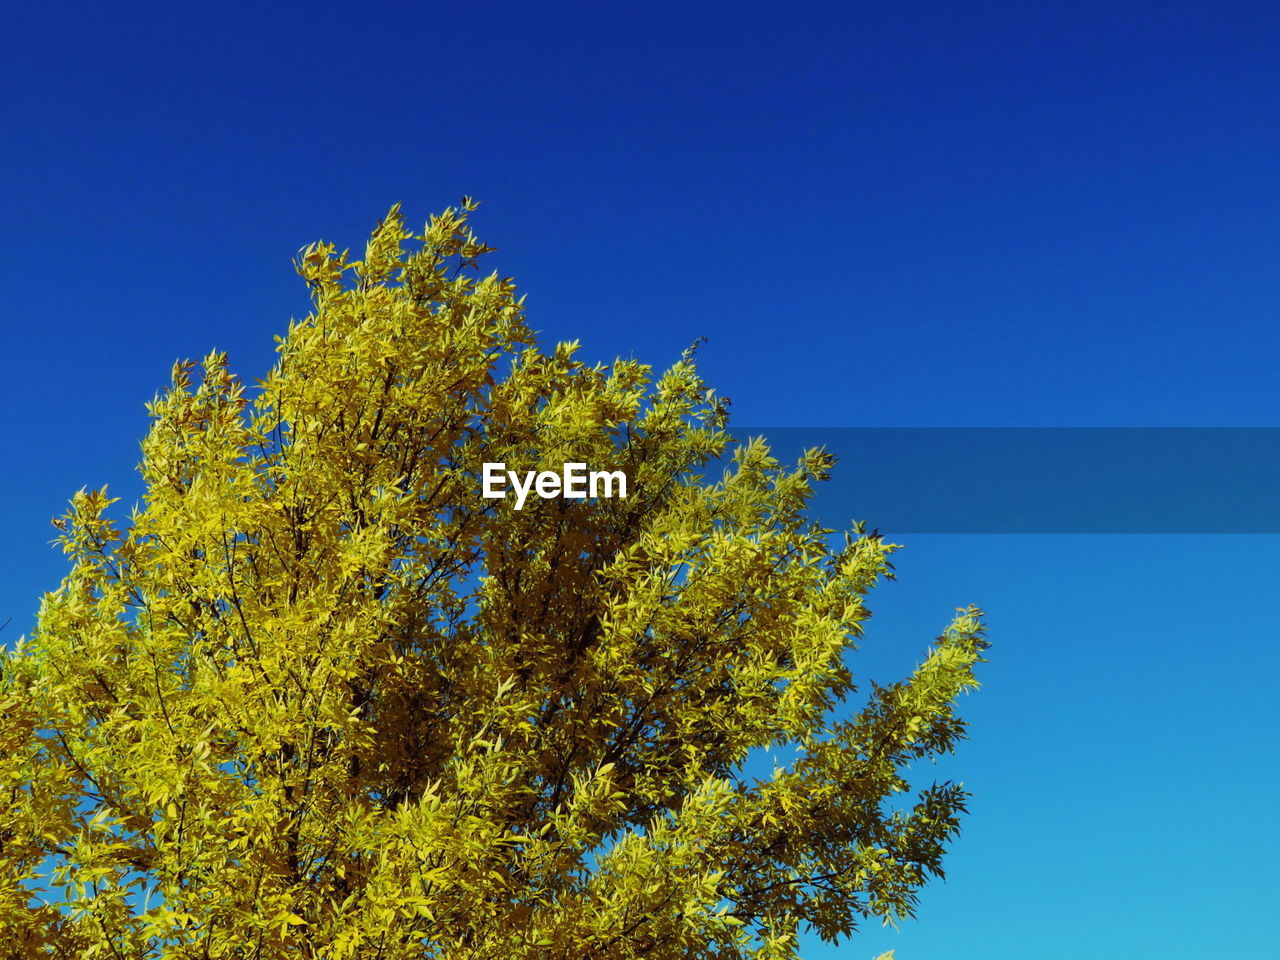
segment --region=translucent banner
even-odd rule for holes
[[[793,461],[804,448],[820,446],[839,457],[832,479],[819,487],[813,510],[823,524],[841,530],[857,519],[888,533],[1280,533],[1280,428],[734,428],[730,431],[737,440],[764,435],[781,461]]]

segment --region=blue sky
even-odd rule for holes
[[[588,358],[633,355],[661,365],[701,335],[704,373],[732,401],[740,424],[838,426],[1277,426],[1280,194],[1277,190],[1280,13],[1268,3],[1050,3],[770,5],[395,4],[370,3],[269,10],[25,4],[7,12],[0,47],[4,145],[0,152],[0,319],[6,549],[0,557],[0,618],[13,617],[6,639],[28,629],[37,599],[62,573],[48,521],[77,487],[104,483],[132,498],[144,403],[166,382],[172,361],[218,348],[250,379],[270,366],[273,335],[308,305],[289,263],[298,247],[321,237],[355,248],[392,201],[418,221],[467,192],[484,201],[474,225],[528,294],[529,319],[548,341],[581,338]],[[979,959],[1263,956],[1280,938],[1263,916],[1277,902],[1274,743],[1280,538],[1265,536],[937,536],[913,537],[899,559],[901,578],[878,595],[864,662],[885,677],[908,668],[954,607],[974,601],[989,610],[996,644],[983,691],[968,700],[974,737],[948,769],[977,794],[947,882],[927,891],[919,921],[810,956]]]

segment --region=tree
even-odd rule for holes
[[[487,249],[469,230],[469,199],[413,236],[394,207],[356,262],[326,243],[306,247],[298,260],[315,308],[278,340],[279,361],[250,400],[220,353],[174,367],[172,387],[154,401],[140,468],[146,497],[123,522],[105,490],[77,493],[60,528],[71,571],[42,604],[36,630],[0,660],[0,956],[254,958],[793,958],[802,928],[831,939],[850,933],[860,919],[908,916],[957,828],[967,795],[955,783],[929,785],[902,803],[910,763],[950,751],[965,729],[953,709],[986,645],[977,609],[962,610],[908,680],[874,689],[859,712],[834,709],[855,689],[845,660],[868,617],[863,595],[890,570],[891,546],[875,534],[851,533],[840,546],[807,518],[806,503],[833,460],[817,449],[784,469],[760,439],[732,446],[725,404],[700,380],[690,353],[660,377],[633,360],[588,367],[567,343],[542,353],[526,327],[512,281],[476,270]],[[481,496],[481,466],[488,461],[525,471],[579,462],[626,472],[628,497],[515,501]],[[714,482],[702,476],[723,454],[732,462]]]

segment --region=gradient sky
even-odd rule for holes
[[[132,500],[144,402],[166,383],[173,360],[223,348],[246,378],[261,376],[273,359],[271,338],[309,304],[289,261],[299,247],[321,237],[355,249],[393,201],[417,223],[467,192],[483,201],[474,227],[528,294],[529,319],[548,341],[581,338],[588,359],[633,355],[661,366],[703,335],[702,368],[745,424],[838,426],[1278,426],[1280,198],[1280,10],[1270,3],[1111,3],[839,4],[483,4],[315,3],[224,14],[215,6],[18,4],[0,28],[0,290],[4,525],[0,596],[6,641],[29,629],[38,598],[63,572],[48,523],[77,487],[106,484]],[[955,607],[974,601],[989,611],[995,645],[982,690],[966,702],[974,737],[941,773],[962,777],[977,795],[946,882],[926,891],[920,917],[895,934],[871,928],[838,950],[815,945],[808,956],[866,958],[896,946],[899,960],[1158,959],[1276,955],[1276,755],[1280,536],[940,536],[911,538],[856,662],[883,679],[909,668]]]

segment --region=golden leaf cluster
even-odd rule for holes
[[[905,681],[872,689],[863,707],[838,709],[855,690],[847,660],[866,620],[865,593],[890,570],[891,545],[864,533],[835,542],[805,511],[833,459],[818,449],[783,467],[761,440],[731,441],[726,406],[699,378],[691,353],[661,375],[635,360],[594,367],[576,360],[576,344],[538,348],[511,280],[477,272],[487,248],[469,230],[470,200],[412,232],[394,207],[358,261],[324,243],[305,248],[297,261],[315,306],[278,341],[278,364],[250,396],[219,353],[174,368],[172,386],[154,401],[141,464],[146,497],[125,521],[105,491],[78,493],[60,529],[71,570],[42,604],[36,631],[0,658],[0,957],[399,960],[795,958],[802,930],[837,939],[863,919],[907,916],[957,828],[966,795],[957,785],[909,786],[910,764],[951,750],[964,728],[953,710],[986,646],[977,610],[962,611]],[[577,461],[628,475],[627,499],[529,501],[523,510],[479,494],[484,461],[532,471]]]

